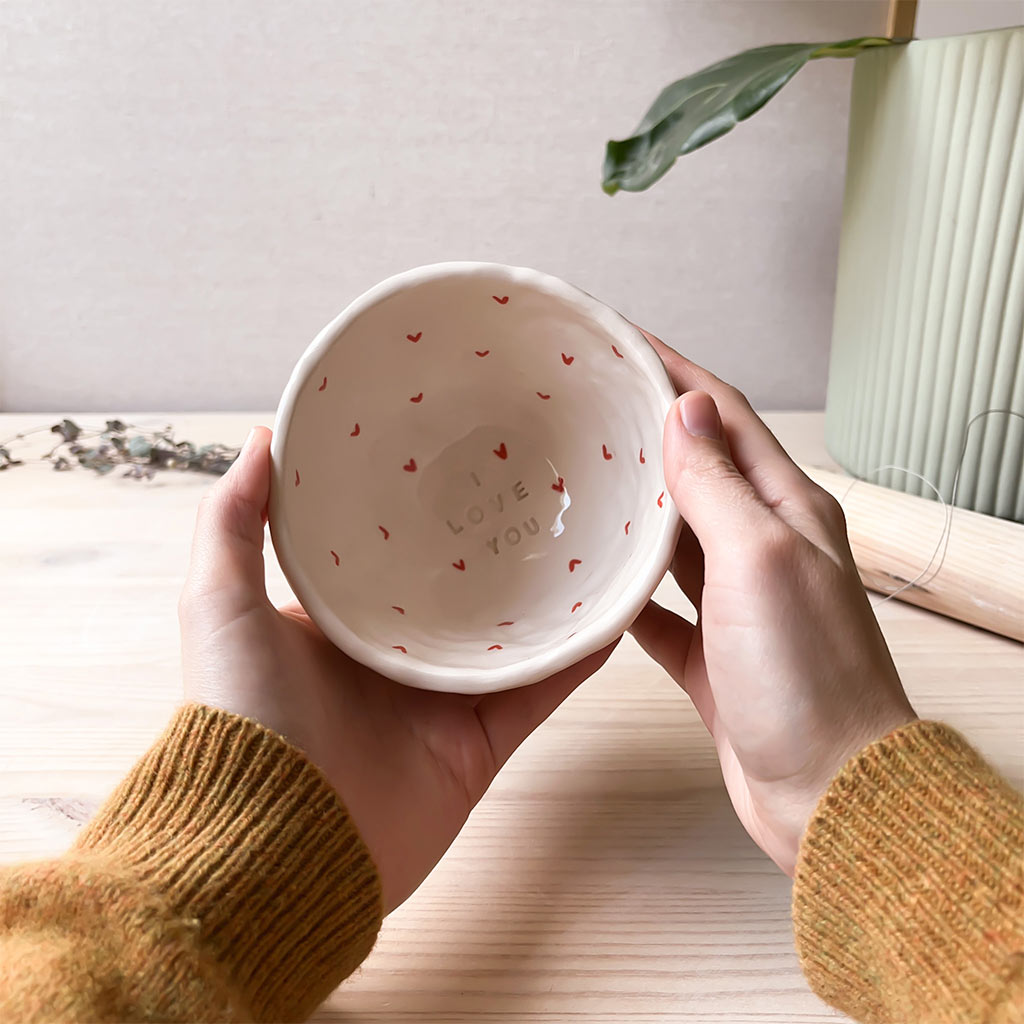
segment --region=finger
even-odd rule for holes
[[[708,729],[712,730],[714,722],[714,702],[703,666],[688,674],[687,669],[692,644],[701,642],[699,627],[692,625],[680,616],[650,600],[647,605],[630,628],[630,632],[646,653],[662,667],[687,693]]]
[[[618,644],[617,640],[610,645],[572,666],[541,682],[525,687],[485,695],[475,706],[476,713],[485,732],[495,759],[495,770],[501,767],[524,740],[585,680],[602,666]]]
[[[711,394],[718,409],[734,462],[742,474],[748,478],[765,503],[774,507],[794,497],[794,487],[799,494],[811,482],[794,462],[766,425],[754,411],[743,394],[704,368],[686,358],[641,328],[642,332],[661,358],[673,382],[680,393],[698,390]]]
[[[673,404],[666,420],[664,439],[664,468],[667,485],[678,510],[691,528],[705,555],[713,557],[716,552],[730,553],[740,541],[749,540],[753,531],[773,531],[785,528],[734,464],[725,440],[715,402],[708,393],[696,391],[685,394]]]
[[[216,591],[228,586],[245,588],[266,600],[263,556],[264,518],[269,497],[270,479],[270,447],[271,431],[265,427],[255,427],[231,468],[201,501],[197,515],[187,589],[200,593]]]
[[[651,600],[630,627],[629,631],[648,655],[654,659],[666,672],[682,686],[685,666],[690,646],[696,627],[682,617]]]
[[[782,520],[839,561],[846,557],[848,546],[845,521],[830,495],[812,481],[792,459],[740,392],[722,381],[709,371],[687,359],[659,339],[640,328],[665,365],[677,389],[682,393],[699,389],[713,396],[724,426],[724,433],[737,468],[750,482],[760,497]]]
[[[671,566],[671,572],[677,584],[699,614],[704,580],[704,554],[691,527],[684,520]]]

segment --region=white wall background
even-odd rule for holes
[[[805,69],[772,104],[732,135],[682,161],[652,192],[607,198],[598,187],[604,141],[628,133],[663,84],[735,51],[770,42],[835,39],[883,31],[885,1],[661,0],[237,0],[4,0],[0,15],[0,408],[8,410],[231,409],[273,407],[295,359],[320,327],[357,294],[384,276],[418,264],[448,259],[481,259],[537,266],[578,283],[743,388],[763,407],[817,408],[823,402],[844,162],[850,61],[821,61]],[[1020,3],[924,2],[920,25],[956,30],[1019,17]]]

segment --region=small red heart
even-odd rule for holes
[[[300,484],[300,477],[299,472],[297,469],[295,472],[295,485],[297,488]]]
[[[403,465],[403,469],[407,472],[414,472],[417,470],[417,466],[416,462],[414,458],[410,458],[409,462]]]
[[[641,448],[639,452],[639,460],[640,464],[645,464],[645,458],[643,452],[643,448]]]
[[[410,398],[410,402],[418,404],[423,400],[423,394],[422,392],[417,395]]]
[[[389,539],[390,535],[389,531],[384,527],[379,525],[378,528],[383,534],[385,540]]]
[[[582,564],[581,559],[571,559],[568,564],[569,572],[573,573],[576,566]]]
[[[499,458],[503,460],[507,460],[508,454],[506,445],[503,441],[499,448],[493,450],[493,453]]]
[[[582,602],[576,602],[573,606],[571,610],[571,613],[575,613],[575,611],[579,609],[582,605]]]
[[[624,358],[618,350],[614,344],[611,346],[612,350],[617,357],[621,359]]]
[[[330,553],[333,556],[334,562],[336,566],[340,565],[340,559],[337,553],[333,550],[331,550]]]
[[[628,537],[631,521],[627,521],[625,525],[625,533]]]
[[[497,624],[500,627],[510,626],[514,624],[514,620],[507,620],[509,621],[504,621]]]
[[[360,424],[356,423],[353,430],[349,433],[351,437],[355,437],[359,436],[360,432]]]
[[[405,612],[405,611],[403,607],[397,606],[391,606],[393,610],[395,610],[404,616]]]
[[[404,646],[400,645],[393,645],[393,649],[398,650],[404,654],[408,654],[407,650]]]
[[[457,562],[452,562],[453,567],[460,571],[465,571],[466,566],[464,559],[461,559]]]
[[[564,492],[565,485],[563,477],[558,477],[557,483],[551,485],[552,489],[560,493]]]
[[[421,339],[422,335],[422,331],[415,334],[407,334],[407,340],[413,343],[417,343]]]
[[[509,301],[509,296],[505,295],[506,296],[500,297],[495,295],[491,297],[499,304],[504,305]]]
[[[561,357],[564,364],[567,366],[571,365],[574,361],[575,357],[573,356],[568,356],[564,353],[561,353]]]
[[[663,507],[664,490],[659,496],[657,500],[657,504],[659,508]]]
[[[544,394],[538,391],[536,392],[537,396],[543,400],[549,400],[552,396],[549,394]]]
[[[318,388],[318,392],[322,392],[326,389],[327,385],[327,378],[328,377],[324,376],[322,384]]]
[[[606,445],[602,444],[602,450],[603,456],[606,461],[612,460],[613,454],[607,449]]]
[[[487,356],[491,350],[487,350],[481,351],[475,350],[475,353],[477,356],[482,358]]]
[[[488,647],[488,651],[503,650],[502,645],[498,644],[495,644]]]

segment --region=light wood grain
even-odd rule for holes
[[[579,690],[511,759],[438,869],[410,901],[387,921],[376,949],[359,973],[330,998],[316,1019],[351,1022],[690,1022],[818,1024],[845,1019],[824,1006],[806,989],[791,945],[788,881],[763,857],[736,822],[721,784],[713,748],[685,695],[626,638],[605,669]],[[199,476],[166,476],[148,483],[26,466],[0,475],[0,861],[58,854],[86,817],[158,733],[180,693],[175,604],[183,576],[196,503],[209,481]],[[951,721],[1020,786],[1024,772],[1024,649],[1018,644],[909,606],[888,601],[877,612],[908,690],[921,714]],[[251,424],[271,418],[234,414],[146,416],[197,442],[241,442]],[[820,414],[783,414],[766,418],[797,458],[833,469],[822,447]],[[47,418],[0,416],[0,438]],[[268,574],[272,597],[284,599],[288,589],[270,552]],[[667,582],[658,599],[685,612],[686,603]]]
[[[958,508],[944,508],[940,503],[850,478],[842,474],[805,466],[808,475],[840,501],[845,513],[851,548],[863,582],[870,589],[1021,641],[1024,640],[1024,525]]]
[[[912,38],[914,34],[918,0],[889,0],[885,35],[890,38],[907,39]]]

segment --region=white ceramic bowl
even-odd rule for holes
[[[318,335],[298,363],[280,401],[272,449],[274,469],[270,514],[272,537],[282,568],[300,601],[324,633],[351,657],[397,681],[427,689],[479,693],[530,684],[576,662],[621,635],[641,609],[668,568],[680,523],[664,484],[661,454],[662,424],[676,394],[656,354],[639,332],[612,309],[557,278],[530,269],[462,262],[421,267],[388,279],[358,298]]]

